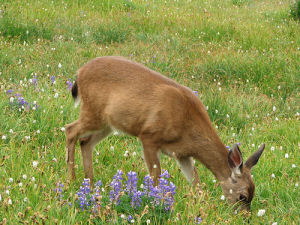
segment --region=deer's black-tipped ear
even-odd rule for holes
[[[250,169],[255,165],[256,165],[263,152],[265,148],[265,144],[262,144],[258,150],[249,157],[245,164],[245,166],[249,168]]]
[[[242,169],[243,162],[242,155],[237,144],[234,144],[232,148],[229,153],[228,157],[228,161],[230,169],[234,172],[240,172],[241,167]]]

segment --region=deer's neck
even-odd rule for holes
[[[224,145],[216,133],[212,136],[204,139],[206,140],[204,141],[202,140],[198,142],[199,144],[197,150],[196,158],[204,164],[208,169],[212,171],[212,172],[219,181],[225,180],[231,175],[231,171],[228,164],[228,156],[229,152],[228,150]]]

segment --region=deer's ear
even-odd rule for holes
[[[245,164],[246,167],[250,169],[255,165],[256,165],[265,148],[265,144],[262,144],[258,150],[249,157]]]
[[[229,152],[228,158],[228,162],[229,166],[232,171],[232,172],[240,174],[241,173],[240,169],[241,169],[243,165],[243,161],[241,152],[237,144],[234,144],[232,148]]]

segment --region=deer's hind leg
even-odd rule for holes
[[[92,157],[93,153],[93,148],[94,150],[95,145],[111,133],[111,129],[110,127],[106,127],[102,129],[102,130],[90,135],[89,136],[80,138],[79,141],[81,148],[82,157],[84,169],[85,178],[89,178],[91,183],[93,183],[93,161]]]
[[[79,138],[87,137],[95,133],[99,132],[103,129],[104,125],[100,124],[99,125],[99,121],[95,121],[90,117],[82,117],[70,124],[66,125],[66,141],[67,139],[66,159],[68,167],[68,170],[69,174],[74,181],[75,177],[74,160],[75,156],[75,147],[76,143]]]

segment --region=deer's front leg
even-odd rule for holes
[[[158,184],[158,179],[161,173],[161,170],[159,158],[159,150],[157,146],[143,142],[144,159],[148,169],[150,175],[153,179],[156,185]]]
[[[81,138],[80,137],[79,141],[81,148],[82,157],[84,169],[85,177],[90,179],[91,184],[93,184],[93,150],[96,144],[108,135],[111,131],[112,130],[108,127],[106,127],[101,130],[87,137]]]

